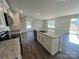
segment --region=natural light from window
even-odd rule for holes
[[[48,28],[52,28],[51,29],[55,28],[55,20],[49,20],[48,23]]]
[[[29,29],[31,28],[31,22],[32,21],[28,20],[26,22],[26,28]]]
[[[79,36],[78,38],[79,32],[79,18],[73,18],[75,19],[71,19],[71,23],[70,26],[71,24],[70,29],[70,33],[73,33],[69,35],[69,42],[71,42],[71,43],[79,45]]]
[[[71,34],[69,36],[69,42],[71,42],[71,43],[79,45],[79,37],[78,39],[77,35]]]

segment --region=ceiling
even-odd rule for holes
[[[42,19],[49,19],[61,16],[70,15],[74,14],[78,14],[79,12],[79,0],[8,0],[10,4],[13,8],[18,9],[22,11],[23,11],[23,13],[27,16],[29,16]]]

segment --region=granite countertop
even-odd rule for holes
[[[21,51],[19,38],[15,38],[15,39],[6,40],[4,41],[0,41],[0,59],[22,59],[21,55]]]

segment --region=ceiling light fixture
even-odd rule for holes
[[[20,11],[20,13],[23,13],[23,11]]]
[[[38,15],[40,15],[40,13],[35,14]]]
[[[2,8],[0,6],[0,11],[2,11]]]

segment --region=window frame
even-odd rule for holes
[[[26,27],[27,29],[31,29],[32,28],[32,24],[31,20],[27,20],[26,23]],[[28,23],[29,23],[29,24],[28,25]]]
[[[48,20],[47,23],[47,28],[50,29],[54,29],[55,27],[55,20]],[[52,24],[49,24],[50,23]]]

